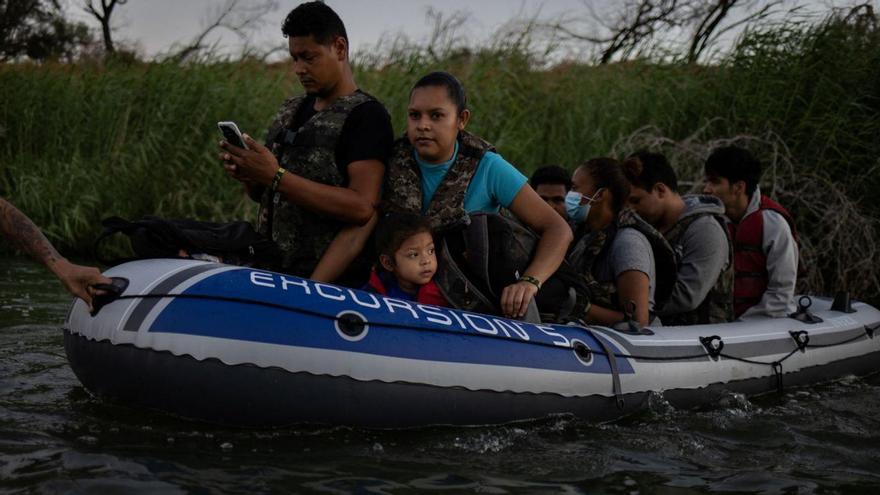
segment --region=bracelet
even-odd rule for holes
[[[288,171],[284,168],[280,166],[273,178],[271,184],[271,190],[276,191],[280,183],[282,176]]]
[[[588,301],[583,312],[583,317],[586,318],[592,306],[591,302]]]
[[[526,275],[522,275],[517,281],[530,283],[536,286],[536,288],[540,289],[541,287],[541,283],[537,278],[530,276]]]

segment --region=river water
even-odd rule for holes
[[[56,281],[35,263],[0,257],[0,494],[25,493],[167,494],[188,493],[490,493],[612,493],[616,494],[739,493],[877,493],[880,487],[880,377],[855,378],[755,399],[732,395],[709,408],[695,411],[674,409],[658,397],[649,411],[612,423],[596,424],[564,416],[505,426],[379,431],[342,427],[308,427],[263,431],[226,429],[133,409],[93,397],[82,387],[66,362],[60,325],[71,301]]]

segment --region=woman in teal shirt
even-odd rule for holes
[[[396,142],[389,162],[386,180],[385,199],[400,209],[417,212],[430,218],[435,228],[454,224],[467,214],[478,212],[498,212],[501,207],[509,209],[516,217],[540,236],[535,255],[519,281],[505,287],[501,295],[501,307],[506,316],[522,317],[542,283],[548,279],[560,265],[573,236],[566,222],[533,191],[524,175],[501,157],[489,143],[465,131],[470,115],[463,86],[454,76],[445,72],[434,72],[420,79],[411,91],[408,112],[406,137]]]
[[[429,218],[434,227],[451,226],[468,214],[478,212],[498,212],[501,207],[509,209],[516,217],[540,236],[535,255],[519,280],[503,289],[500,302],[504,315],[521,318],[540,287],[560,266],[573,236],[568,224],[527,184],[527,178],[499,155],[489,143],[465,131],[470,115],[463,86],[454,76],[445,72],[434,72],[420,79],[412,89],[408,106],[407,135],[395,143],[388,165],[385,187],[385,200],[397,209],[421,214]],[[354,257],[362,248],[377,220],[376,215],[365,227],[352,227],[336,238],[323,258]],[[319,264],[312,278],[331,281],[338,275]]]

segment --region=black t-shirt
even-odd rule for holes
[[[343,177],[348,180],[348,166],[351,162],[374,159],[386,164],[392,148],[394,139],[390,116],[384,106],[376,100],[371,100],[356,106],[345,120],[335,152],[335,160]],[[366,283],[371,265],[371,260],[375,258],[372,248],[373,242],[368,242],[366,248],[350,265],[341,279],[335,282],[345,286],[360,288]],[[318,112],[314,110],[315,96],[308,96],[300,106],[294,117],[291,127],[297,130]]]
[[[347,168],[350,163],[363,160],[370,160],[374,159],[386,163],[393,144],[393,130],[390,117],[384,106],[375,99],[361,104],[354,108],[344,123],[335,152],[335,159],[343,176],[348,177]],[[316,96],[308,96],[299,108],[294,118],[292,127],[297,130],[317,113],[314,107]]]

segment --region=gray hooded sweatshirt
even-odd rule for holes
[[[713,216],[704,216],[694,221],[672,246],[679,260],[678,267],[678,277],[669,300],[658,312],[659,316],[680,314],[696,309],[704,300],[722,272],[730,264],[730,254],[727,234],[724,227]],[[723,216],[725,212],[724,204],[718,199],[710,196],[687,195],[682,197],[685,203],[685,209],[679,219],[708,212]]]

